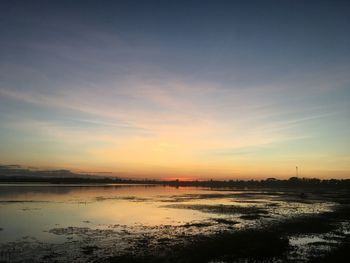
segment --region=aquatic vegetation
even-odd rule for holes
[[[322,256],[326,261],[328,252],[342,253],[344,244],[350,235],[348,196],[344,193],[337,195],[331,192],[309,193],[308,199],[298,201],[298,194],[292,191],[267,190],[214,190],[203,188],[172,188],[135,186],[124,191],[123,187],[90,188],[86,187],[69,189],[69,198],[64,194],[41,191],[39,196],[25,193],[32,202],[11,202],[10,197],[2,197],[1,209],[5,211],[7,217],[19,215],[26,220],[39,217],[43,220],[48,220],[46,224],[28,226],[24,225],[21,233],[12,232],[16,225],[1,223],[5,233],[13,233],[14,239],[0,241],[0,252],[6,262],[10,257],[13,262],[29,261],[34,262],[50,261],[65,262],[146,262],[233,262],[237,261],[252,262],[305,262]],[[15,200],[23,200],[23,189]],[[7,234],[0,237],[11,237]],[[40,203],[41,200],[50,201]]]

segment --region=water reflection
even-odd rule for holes
[[[235,231],[242,229],[258,228],[288,218],[309,214],[313,214],[331,210],[334,203],[315,196],[306,200],[293,192],[255,190],[237,190],[182,187],[177,188],[164,186],[144,185],[63,185],[41,184],[8,184],[0,186],[0,252],[10,256],[11,260],[22,260],[25,251],[25,260],[39,262],[46,257],[53,257],[59,261],[65,262],[70,258],[78,256],[82,261],[93,261],[92,255],[100,259],[123,254],[131,250],[142,255],[147,245],[147,251],[159,251],[189,242],[200,235],[211,235],[225,231]]]
[[[129,227],[137,225],[148,226],[171,225],[175,226],[188,225],[194,222],[222,222],[235,222],[236,227],[255,224],[262,218],[271,218],[279,216],[289,215],[293,213],[304,213],[322,211],[329,208],[330,204],[324,203],[316,203],[308,204],[281,201],[283,193],[270,193],[246,191],[216,191],[202,188],[153,186],[147,185],[48,185],[42,184],[22,185],[0,185],[0,207],[1,211],[0,224],[1,229],[0,236],[0,242],[14,241],[27,236],[35,238],[41,241],[52,242],[63,242],[65,238],[49,231],[54,228],[85,227],[97,229],[107,229],[114,225],[122,225]],[[215,223],[213,230],[217,227]]]
[[[0,203],[1,214],[0,221],[0,227],[4,230],[0,231],[0,242],[13,241],[22,237],[29,236],[45,241],[63,241],[55,235],[51,234],[46,231],[58,226],[63,227],[73,226],[78,227],[85,226],[103,228],[113,224],[132,225],[137,223],[148,225],[171,224],[181,224],[195,220],[205,218],[201,213],[187,210],[179,211],[158,206],[157,197],[167,195],[174,195],[184,193],[199,193],[199,189],[163,187],[126,185],[90,186],[74,186],[62,185],[58,186],[46,185],[7,185],[1,186]]]

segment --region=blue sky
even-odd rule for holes
[[[295,165],[301,166],[306,176],[331,177],[348,177],[350,169],[350,123],[350,76],[350,21],[349,17],[350,5],[345,1],[18,1],[1,1],[0,16],[0,156],[1,162],[92,171],[105,170],[132,176],[164,177],[168,176],[232,178],[253,178],[273,175],[283,177],[293,175]]]

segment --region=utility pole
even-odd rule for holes
[[[296,166],[296,177],[298,177],[298,166]]]

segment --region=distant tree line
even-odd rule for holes
[[[248,187],[253,188],[259,188],[263,187],[270,188],[300,187],[318,187],[316,188],[325,187],[329,187],[346,188],[350,190],[350,179],[329,179],[307,178],[302,178],[293,177],[283,180],[274,178],[270,178],[262,180],[219,180],[197,181],[178,181],[178,180],[167,182],[162,182],[168,185],[175,186],[192,186],[213,187],[224,188],[222,187],[235,188],[233,187],[242,188]]]
[[[144,180],[125,179],[114,177],[106,177],[74,173],[68,170],[32,170],[15,165],[0,165],[0,183],[41,183],[64,184],[133,184],[139,184],[160,185],[178,187],[186,186],[216,188],[272,188],[295,188],[299,187],[308,188],[343,188],[350,189],[350,179],[325,179],[292,177],[288,179],[283,179],[269,178],[262,180],[210,180],[202,181],[198,180],[194,181],[183,181],[177,180],[167,181],[143,179]]]

